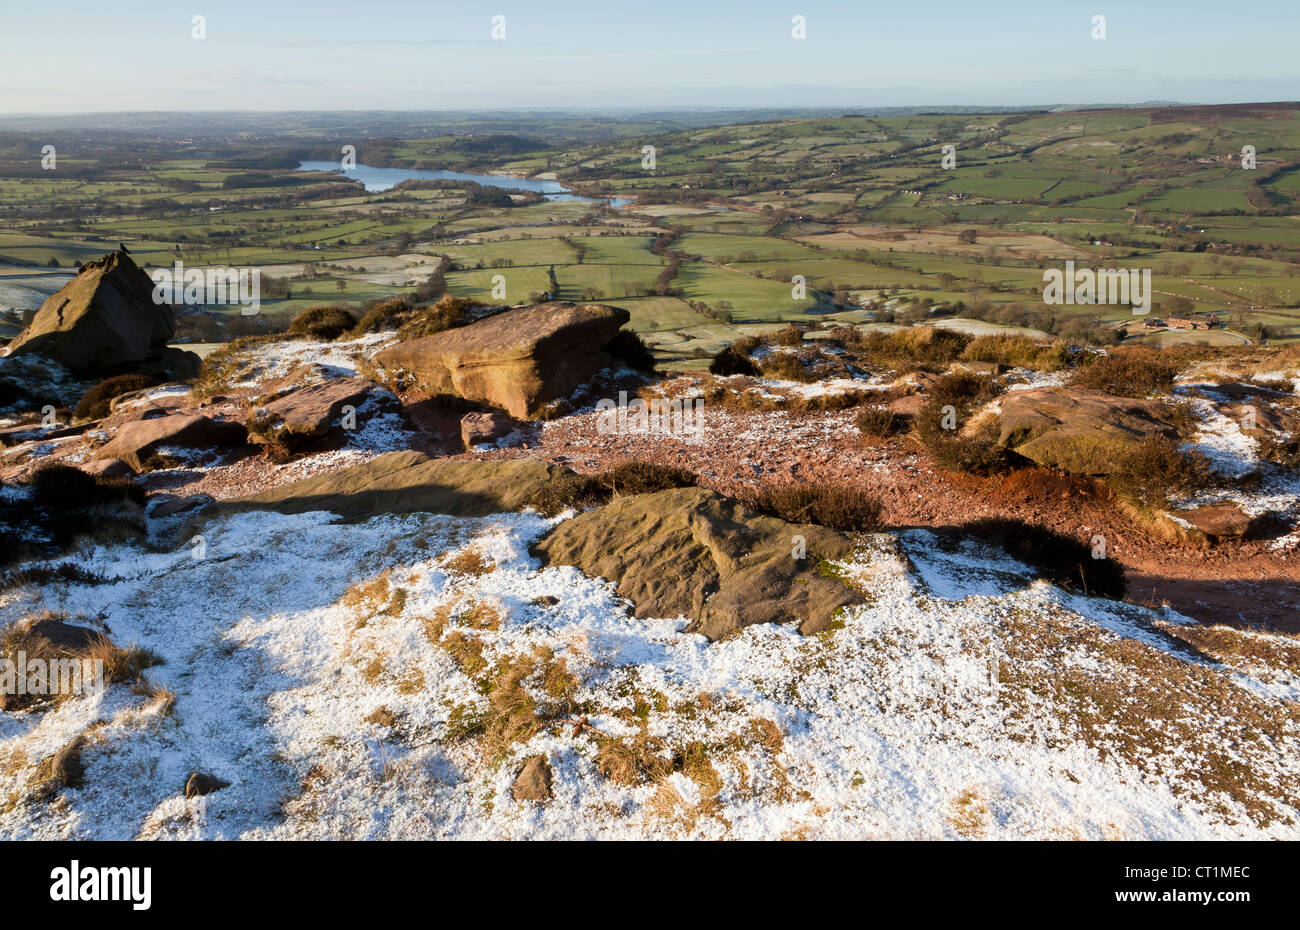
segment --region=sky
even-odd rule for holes
[[[29,3],[7,0],[0,14],[0,114],[38,114],[156,110],[417,110],[566,108],[1008,106],[1166,101],[1216,103],[1300,99],[1300,1],[1106,0],[854,0],[850,2],[667,0],[437,2],[433,0],[129,0]],[[795,16],[804,17],[806,39],[793,38]],[[1105,39],[1092,38],[1097,15],[1105,17]],[[504,17],[504,38],[493,38],[493,17]],[[205,37],[196,39],[194,17],[202,15]]]

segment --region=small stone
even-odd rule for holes
[[[551,769],[545,757],[538,755],[529,758],[511,787],[511,793],[514,800],[519,802],[534,801],[545,801],[553,798],[551,785],[552,775]]]
[[[206,795],[229,786],[230,783],[215,776],[199,772],[194,772],[188,778],[184,787],[184,794],[187,799]]]

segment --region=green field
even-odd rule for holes
[[[540,119],[568,141],[493,154],[469,146],[476,122],[448,123],[437,132],[375,142],[366,152],[388,166],[547,173],[583,194],[631,197],[636,203],[617,211],[574,200],[507,206],[475,204],[471,186],[453,184],[369,193],[341,177],[281,168],[233,167],[307,143],[316,144],[309,128],[255,142],[204,139],[205,157],[155,139],[103,143],[61,158],[59,174],[0,174],[0,271],[72,270],[125,242],[142,264],[259,266],[279,290],[264,305],[282,316],[321,301],[353,305],[416,292],[444,257],[451,264],[443,279],[449,292],[490,302],[524,303],[547,291],[553,267],[562,300],[598,299],[623,306],[665,360],[689,360],[730,333],[837,309],[844,319],[926,318],[938,311],[1003,318],[1009,309],[1042,315],[1042,272],[1069,257],[1087,266],[1151,269],[1157,302],[1168,312],[1215,312],[1271,340],[1300,335],[1300,109],[1283,105],[1049,113],[816,117],[702,126]],[[1052,313],[1094,323],[1123,318],[1126,308],[1062,306]],[[0,290],[0,308],[24,309],[46,284],[35,278],[37,288]],[[12,164],[31,142],[16,137],[0,143],[0,165]],[[653,174],[641,168],[640,147],[650,142],[659,153]],[[1238,153],[1245,143],[1257,147],[1258,169],[1242,169]],[[956,146],[958,167],[942,168],[943,144]],[[796,276],[810,289],[802,299],[791,294]],[[666,284],[660,280],[672,256],[678,272]],[[957,240],[964,229],[974,230],[974,244]]]

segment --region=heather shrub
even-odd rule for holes
[[[108,416],[111,411],[111,401],[120,396],[157,385],[158,379],[149,375],[138,373],[128,373],[107,378],[87,390],[78,403],[75,409],[75,416],[79,419],[96,419]]]
[[[736,346],[728,346],[715,355],[709,366],[709,372],[714,375],[723,376],[739,375],[756,376],[760,373],[757,367],[747,355],[738,350]]]
[[[306,308],[294,317],[289,327],[288,332],[322,340],[333,340],[352,329],[357,322],[354,316],[345,308],[329,305],[320,305]]]
[[[1141,397],[1170,393],[1181,367],[1173,358],[1161,355],[1155,350],[1130,349],[1115,352],[1105,356],[1094,356],[1077,371],[1071,380],[1072,385],[1120,396]]]
[[[796,325],[791,324],[770,336],[771,341],[780,346],[791,347],[800,346],[803,342],[803,333]]]
[[[570,508],[579,510],[604,504],[617,495],[632,495],[649,493],[696,485],[696,476],[688,470],[641,461],[630,461],[594,475],[565,474],[549,482],[532,495],[526,503],[542,514],[552,516]]]
[[[1163,437],[1152,437],[1126,446],[1115,453],[1113,472],[1105,480],[1119,494],[1142,506],[1157,509],[1164,508],[1172,498],[1186,496],[1215,484],[1216,480],[1204,455],[1182,450],[1176,441]]]
[[[476,318],[471,311],[484,305],[477,300],[446,295],[430,306],[415,309],[408,320],[401,325],[398,331],[399,338],[407,340],[431,335],[474,322]]]
[[[380,302],[367,309],[352,330],[352,335],[356,336],[396,329],[409,318],[415,309],[412,303],[406,297],[394,297]]]
[[[855,425],[862,434],[875,437],[885,437],[893,435],[901,431],[902,425],[901,419],[886,407],[877,405],[870,405],[860,409],[855,418]]]
[[[651,349],[637,333],[627,329],[621,329],[602,349],[630,368],[649,374],[655,370],[655,359]]]
[[[990,379],[964,372],[956,372],[940,378],[931,391],[929,400],[913,420],[912,435],[920,442],[936,465],[946,470],[982,475],[1006,472],[1019,458],[999,444],[999,428],[996,418],[989,417],[975,430],[963,429],[973,412],[998,395],[1000,388]]]
[[[811,523],[846,532],[874,532],[881,528],[882,507],[876,499],[857,488],[844,482],[835,481],[814,483],[793,481],[782,481],[763,484],[740,495],[742,502],[757,512],[777,517],[790,523]]]

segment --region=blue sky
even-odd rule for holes
[[[1025,105],[1054,103],[1223,102],[1300,99],[1300,1],[1258,0],[1248,3],[1159,0],[994,0],[945,0],[822,2],[751,0],[726,4],[704,0],[446,3],[408,0],[259,0],[113,0],[106,2],[11,3],[0,15],[0,113],[45,113],[130,110],[445,109],[564,107]],[[1106,16],[1107,39],[1091,39],[1092,17]],[[790,38],[794,15],[806,17],[807,39]],[[207,39],[191,38],[194,15],[206,16]],[[506,39],[491,39],[492,16],[505,16]]]

